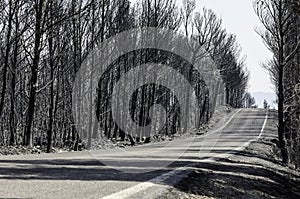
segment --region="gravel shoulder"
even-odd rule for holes
[[[201,163],[198,167],[197,165],[190,174],[167,191],[164,195],[158,198],[167,198],[234,198],[300,198],[300,172],[289,168],[281,164],[279,150],[276,145],[277,131],[276,122],[277,116],[275,111],[271,111],[265,129],[260,139],[251,143],[243,151],[237,152],[229,157]]]

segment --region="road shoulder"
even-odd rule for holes
[[[276,116],[275,112],[271,112],[264,131],[260,139],[251,143],[243,151],[237,152],[233,155],[229,157],[203,163],[194,168],[192,172],[185,178],[176,184],[163,195],[159,197],[160,199],[167,198],[300,198],[300,172],[286,167],[280,163],[280,155],[278,147],[276,145]]]

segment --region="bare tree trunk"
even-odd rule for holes
[[[48,42],[49,48],[49,52],[50,60],[49,58],[50,66],[50,82],[51,80],[49,95],[50,93],[50,98],[49,115],[48,113],[49,119],[47,135],[47,153],[50,153],[52,149],[52,145],[53,127],[53,118],[54,100],[54,62],[53,35],[53,27],[52,29],[53,22],[52,24],[53,16],[53,7],[52,1],[50,7],[50,12],[51,16],[50,23],[51,28],[49,37]]]
[[[279,37],[280,39],[279,44],[278,65],[279,63],[278,80],[278,120],[279,118],[278,127],[278,133],[279,143],[281,151],[282,157],[283,162],[287,164],[289,161],[287,148],[286,146],[285,135],[284,108],[284,80],[283,82],[284,74],[284,39],[283,24],[282,19],[283,21],[283,10],[282,1],[280,0],[279,2],[278,9],[279,17],[278,15],[279,25]]]
[[[93,86],[94,60],[94,54],[93,49],[94,51],[95,35],[95,11],[96,9],[94,0],[92,0],[91,5],[92,3],[92,28],[91,44],[92,46],[91,50],[92,54],[92,64],[91,62],[92,67],[89,68],[91,69],[90,73],[89,92],[89,97],[90,101],[89,108],[89,118],[88,133],[88,137],[87,148],[90,149],[91,147],[92,138],[93,124],[94,117],[93,112],[94,107],[93,94]],[[94,122],[96,122],[95,120]]]
[[[5,96],[7,84],[7,75],[9,64],[9,55],[11,47],[11,36],[13,17],[13,4],[12,0],[10,0],[9,3],[8,23],[6,39],[6,47],[4,61],[4,66],[2,80],[2,88],[0,102],[0,117],[1,117],[4,106]]]
[[[40,59],[40,47],[42,35],[42,20],[43,12],[44,0],[40,0],[38,4],[36,5],[35,10],[36,8],[35,25],[35,34],[34,47],[34,51],[33,62],[31,66],[31,73],[30,88],[29,103],[27,115],[26,119],[25,136],[24,144],[28,146],[32,146],[33,144],[32,136],[32,132],[31,130],[34,117],[35,108],[36,96],[38,76],[38,67]]]
[[[14,53],[12,62],[11,67],[11,87],[10,106],[10,125],[9,123],[10,129],[10,139],[9,144],[14,146],[16,138],[15,111],[15,93],[16,87],[16,67],[18,59],[19,41],[18,32],[19,34],[19,29],[18,10],[18,2],[16,2],[15,7],[16,5],[15,12],[15,21],[16,19],[15,26],[15,36]]]

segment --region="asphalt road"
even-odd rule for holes
[[[258,138],[261,134],[267,119],[266,110],[260,109],[244,109],[235,111],[219,123],[205,135],[194,137],[189,137],[174,141],[120,149],[102,150],[90,152],[89,151],[68,153],[15,156],[0,156],[0,198],[112,198],[152,198],[158,195],[171,185],[186,175],[190,167],[201,164],[201,162],[210,161],[215,161],[219,157],[223,157],[231,155],[243,149],[250,141]]]

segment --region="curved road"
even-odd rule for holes
[[[93,152],[86,151],[82,152],[17,156],[0,156],[0,198],[127,198],[153,198],[165,191],[167,187],[175,183],[187,174],[190,170],[189,168],[207,161],[214,161],[221,157],[225,157],[231,155],[241,150],[253,140],[257,139],[263,131],[267,118],[267,111],[262,109],[241,109],[233,112],[217,124],[205,135],[194,137],[188,137],[183,139],[170,142],[151,144],[135,147],[130,147],[123,149],[102,150]]]

